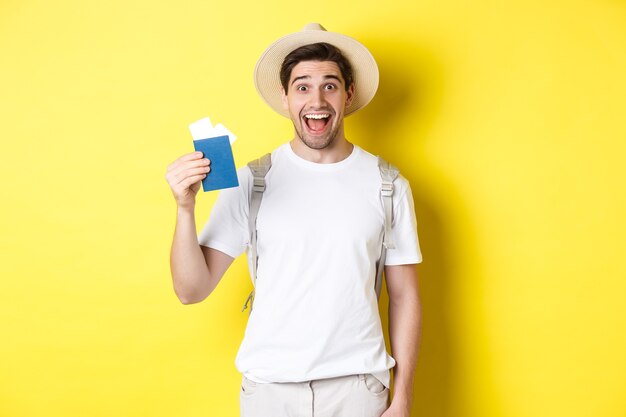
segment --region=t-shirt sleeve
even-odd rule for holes
[[[249,211],[248,200],[248,192],[251,174],[248,167],[243,167],[238,170],[239,187],[224,189],[220,191],[209,217],[198,236],[198,243],[203,246],[209,247],[220,251],[232,257],[236,258],[246,250],[249,240],[248,215]]]
[[[393,198],[393,211],[392,234],[393,242],[396,248],[387,250],[385,265],[393,265],[414,264],[423,262],[417,232],[417,225],[412,194],[410,186],[407,180],[400,176],[397,180],[397,194]]]

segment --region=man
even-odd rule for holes
[[[240,396],[242,416],[388,417],[409,416],[421,324],[416,267],[421,260],[410,185],[402,176],[394,181],[392,237],[396,248],[387,250],[385,273],[389,300],[389,330],[393,357],[386,352],[375,290],[376,266],[381,253],[385,215],[381,202],[381,177],[376,157],[349,142],[344,136],[344,117],[362,108],[373,98],[378,84],[378,70],[373,57],[363,45],[353,39],[312,24],[300,32],[283,37],[270,46],[260,58],[255,69],[255,84],[261,96],[276,112],[291,119],[295,132],[294,138],[271,153],[271,168],[265,177],[266,188],[256,222],[257,237],[256,280],[254,304],[235,364],[243,376]],[[203,231],[197,237],[194,214],[195,196],[202,180],[210,170],[210,155],[191,153],[176,160],[168,168],[167,178],[179,208],[171,255],[171,266],[175,292],[183,304],[200,302],[212,292],[234,259],[248,249],[252,240],[248,217],[253,176],[248,166],[238,170],[240,187],[222,190]],[[394,372],[394,399],[388,404],[391,368]]]

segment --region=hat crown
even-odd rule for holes
[[[317,30],[326,31],[326,30],[321,24],[317,23],[309,23],[304,26],[303,31],[310,30]]]

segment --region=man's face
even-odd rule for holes
[[[283,105],[289,113],[298,137],[311,149],[323,149],[329,146],[343,130],[343,120],[345,108],[349,105],[353,97],[354,84],[346,92],[344,80],[336,63],[331,61],[302,61],[293,68],[289,81],[287,94],[283,91]]]

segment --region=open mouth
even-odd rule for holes
[[[305,114],[303,118],[304,119],[304,123],[309,131],[314,134],[324,133],[327,127],[329,126],[331,118],[331,113],[320,113],[313,113]]]

